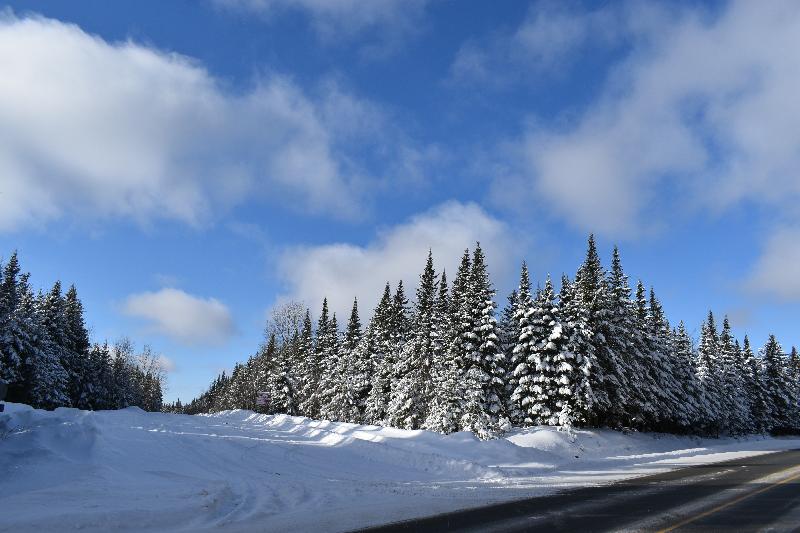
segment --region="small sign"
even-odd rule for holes
[[[256,405],[261,406],[267,406],[269,403],[269,396],[268,392],[258,392],[257,395],[256,401]]]

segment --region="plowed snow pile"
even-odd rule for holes
[[[335,531],[545,493],[574,486],[595,484],[672,469],[687,464],[711,462],[800,446],[800,440],[762,438],[713,440],[650,434],[624,434],[607,430],[577,431],[574,436],[549,428],[518,429],[499,440],[483,442],[464,432],[450,435],[311,420],[300,417],[259,415],[248,411],[233,411],[204,416],[146,413],[136,408],[114,411],[89,412],[63,408],[49,412],[11,403],[0,417],[0,531],[90,531],[127,530],[144,531],[252,530]]]

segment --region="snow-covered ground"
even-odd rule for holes
[[[112,529],[156,531],[218,529],[225,531],[253,530],[336,531],[593,484],[658,472],[690,464],[711,462],[800,446],[800,440],[763,438],[718,440],[648,434],[624,434],[607,430],[578,431],[573,441],[568,435],[550,428],[517,429],[505,438],[483,443],[467,432],[445,436],[434,433],[319,421],[299,417],[258,415],[248,411],[233,411],[205,416],[146,413],[134,407],[119,411],[89,412],[63,408],[49,412],[9,403],[0,418],[0,531],[107,531]]]

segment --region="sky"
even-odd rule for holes
[[[594,233],[607,265],[613,245],[619,245],[627,274],[655,288],[672,322],[683,320],[696,336],[708,310],[729,317],[735,333],[761,346],[771,332],[786,346],[800,345],[800,135],[800,4],[792,0],[714,2],[391,0],[160,0],[7,1],[0,13],[0,255],[17,250],[34,286],[47,288],[57,279],[77,285],[93,340],[113,340],[125,335],[162,353],[169,372],[166,401],[199,395],[214,376],[257,351],[270,308],[295,299],[317,311],[324,296],[341,317],[358,295],[364,322],[386,283],[403,279],[411,294],[431,248],[437,268],[453,272],[463,250],[479,240],[486,252],[500,304],[516,284],[521,261],[527,260],[535,283],[575,271],[585,252],[587,234]]]

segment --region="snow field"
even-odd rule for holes
[[[46,411],[9,403],[0,421],[0,531],[125,531],[245,531],[257,528],[270,531],[339,531],[413,517],[659,472],[681,466],[722,460],[800,446],[800,439],[705,439],[656,434],[625,434],[608,430],[579,430],[572,435],[547,427],[517,429],[498,440],[482,441],[466,431],[449,435],[324,421],[281,415],[263,415],[241,410],[199,416],[147,413],[137,408],[92,412],[66,408]]]

